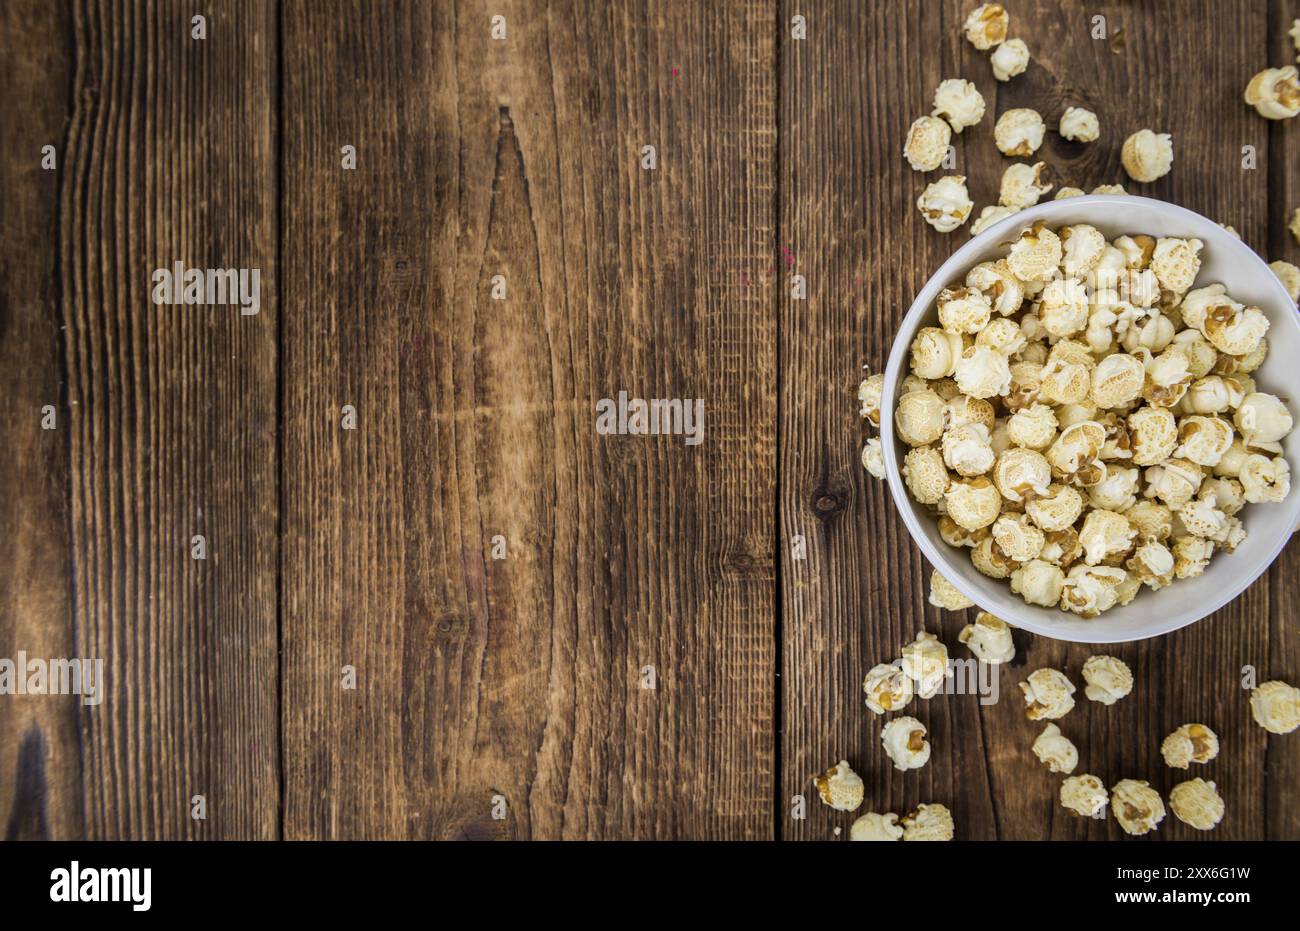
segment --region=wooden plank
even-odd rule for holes
[[[923,224],[913,204],[926,179],[912,173],[898,152],[910,121],[927,110],[938,80],[961,75],[976,82],[990,105],[983,124],[956,137],[959,173],[968,174],[977,209],[994,200],[1005,161],[992,144],[992,124],[1005,108],[1032,105],[1053,125],[1066,104],[1080,102],[1100,113],[1104,138],[1091,147],[1067,143],[1052,133],[1040,154],[1062,182],[1085,188],[1121,180],[1118,153],[1123,136],[1144,126],[1174,133],[1177,160],[1172,174],[1153,185],[1126,184],[1132,192],[1169,199],[1236,226],[1251,243],[1263,243],[1270,204],[1268,172],[1241,170],[1241,145],[1268,149],[1270,129],[1239,102],[1241,90],[1265,43],[1265,8],[1259,4],[1187,3],[1173,28],[1166,12],[1120,4],[1022,3],[1012,6],[1012,33],[1026,39],[1036,59],[1027,73],[1002,86],[993,80],[986,60],[959,33],[967,5],[782,4],[782,23],[797,11],[808,19],[809,39],[782,42],[781,236],[810,282],[807,302],[781,302],[781,535],[808,534],[809,560],[798,564],[783,554],[784,684],[783,798],[811,794],[810,775],[846,756],[864,776],[870,808],[903,812],[926,800],[950,805],[962,838],[1119,837],[1114,823],[1070,821],[1054,799],[1058,782],[1028,752],[1038,729],[1023,719],[1017,683],[1036,667],[1061,665],[1076,679],[1091,649],[1018,635],[1019,656],[1000,676],[1001,702],[981,708],[973,696],[946,696],[909,707],[931,730],[934,757],[920,773],[896,774],[878,745],[881,723],[861,704],[860,681],[869,666],[892,659],[921,626],[940,634],[956,656],[966,655],[955,639],[970,612],[941,616],[925,603],[929,570],[908,538],[884,487],[863,473],[856,456],[866,436],[852,401],[860,363],[883,367],[895,327],[928,275],[968,234],[939,235]],[[1157,754],[1161,738],[1180,723],[1200,718],[1220,732],[1224,751],[1202,774],[1221,783],[1229,812],[1215,837],[1295,836],[1294,821],[1266,814],[1281,807],[1285,783],[1266,788],[1264,739],[1247,715],[1240,668],[1271,661],[1274,675],[1285,665],[1269,654],[1270,626],[1279,639],[1283,606],[1295,598],[1283,564],[1218,615],[1170,638],[1111,649],[1132,666],[1137,682],[1133,698],[1108,709],[1085,702],[1062,726],[1079,743],[1084,767],[1109,781],[1147,777],[1164,792],[1178,780]],[[825,838],[851,821],[814,802],[806,822],[783,818],[783,835],[794,838]],[[1292,766],[1300,749],[1274,741],[1268,771]],[[1094,12],[1107,16],[1111,40],[1094,40],[1089,29]],[[1158,836],[1174,839],[1194,836],[1183,824],[1167,823]],[[1200,107],[1185,96],[1195,86]]]
[[[773,156],[774,52],[770,3],[735,4],[723,17],[690,3],[577,4],[352,4],[325,18],[303,3],[284,7],[284,384],[285,836],[290,837],[764,837],[772,834],[774,591],[770,528],[774,483]],[[634,396],[705,399],[706,439],[596,435],[594,404],[623,390]],[[342,146],[357,147],[356,171],[342,169]],[[656,146],[657,168],[640,168],[642,146]],[[343,405],[356,408],[356,430],[342,429]],[[492,15],[505,16],[505,38],[492,38]],[[344,665],[356,669],[357,689],[343,689]],[[641,688],[645,666],[654,666],[657,689]],[[495,275],[504,276],[505,300],[491,298]]]
[[[66,43],[71,27],[65,8],[35,0],[0,6],[0,120],[0,187],[7,201],[0,218],[0,426],[0,566],[0,657],[15,659],[18,651],[45,658],[74,656],[70,613],[67,524],[68,412],[61,373],[58,273],[59,170],[42,168],[42,147],[54,145],[56,159],[63,158],[72,64]],[[80,836],[82,828],[77,698],[69,696],[6,695],[0,702],[0,827],[5,839],[66,838]],[[54,429],[42,429],[51,407]]]
[[[278,805],[276,653],[276,336],[274,102],[274,22],[269,4],[258,2],[225,3],[208,13],[206,39],[191,39],[191,11],[172,5],[78,2],[73,7],[70,46],[75,63],[71,118],[59,181],[59,284],[67,387],[72,643],[78,655],[103,658],[108,691],[102,705],[80,713],[84,835],[93,838],[274,838]],[[170,306],[151,303],[152,271],[180,260],[188,267],[259,268],[262,311],[246,317],[235,306]],[[191,537],[206,536],[207,559],[191,559]],[[191,819],[191,798],[206,798],[206,820]]]

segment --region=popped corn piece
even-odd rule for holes
[[[1143,129],[1127,138],[1122,147],[1121,161],[1127,173],[1132,179],[1141,183],[1153,182],[1168,173],[1172,166],[1173,158],[1173,148],[1171,136],[1167,134],[1157,134],[1148,129]]]
[[[1109,795],[1102,781],[1096,776],[1089,774],[1083,774],[1078,776],[1070,776],[1063,781],[1059,795],[1062,806],[1076,815],[1094,818],[1101,816],[1109,801]]]
[[[869,438],[863,448],[862,455],[862,463],[867,472],[877,479],[884,479],[886,475],[881,442],[878,438]]]
[[[1144,378],[1142,397],[1153,407],[1171,408],[1177,404],[1185,394],[1194,377],[1190,369],[1190,360],[1184,346],[1173,345],[1157,356],[1152,356],[1148,350],[1139,349],[1135,356],[1143,360]]]
[[[948,513],[940,515],[938,525],[941,537],[948,545],[959,548],[966,547],[973,547],[987,536],[989,532],[986,527],[975,530],[968,530],[956,522]],[[945,508],[951,508],[951,500],[945,500]],[[953,488],[957,487],[962,483],[954,482]],[[997,511],[992,515],[995,520]],[[987,487],[992,487],[990,482]]]
[[[995,457],[991,444],[990,430],[982,424],[968,424],[963,426],[950,428],[944,433],[942,441],[942,452],[944,463],[963,477],[972,477],[986,473],[994,465]]]
[[[992,664],[999,664],[1009,662],[1015,657],[1015,648],[1010,627],[1004,620],[981,610],[977,615],[974,623],[966,625],[959,634],[958,640],[967,646],[980,661]]]
[[[1294,20],[1288,34],[1289,34],[1293,41],[1293,45],[1297,53],[1297,57],[1300,58],[1300,19]]]
[[[814,783],[823,802],[837,811],[854,811],[862,804],[864,793],[864,785],[862,780],[851,768],[847,761],[841,760],[838,764],[815,778]]]
[[[1214,476],[1228,478],[1239,478],[1241,469],[1248,458],[1252,454],[1246,447],[1243,440],[1238,436],[1213,470]]]
[[[1061,136],[1067,139],[1086,143],[1096,141],[1100,134],[1099,120],[1096,114],[1088,109],[1070,106],[1066,109],[1060,119],[1058,129]]]
[[[1010,585],[1013,592],[1020,595],[1026,603],[1043,607],[1055,607],[1060,601],[1066,576],[1060,567],[1037,558],[1010,572]]]
[[[1219,751],[1219,742],[1216,734],[1207,726],[1197,723],[1182,725],[1165,738],[1161,746],[1161,754],[1167,766],[1180,769],[1188,769],[1191,763],[1204,764],[1215,758]]]
[[[1014,157],[1027,157],[1033,155],[1042,144],[1045,132],[1043,120],[1037,111],[1027,108],[1014,108],[1004,112],[995,125],[994,136],[996,146],[1004,155]]]
[[[898,841],[903,837],[903,829],[898,824],[898,815],[892,812],[882,813],[868,812],[855,820],[851,826],[849,838],[851,842]]]
[[[991,431],[995,423],[995,413],[993,407],[987,400],[972,398],[960,393],[947,402],[947,423],[949,429],[970,424],[981,424]]]
[[[1285,734],[1294,731],[1300,726],[1300,690],[1278,679],[1262,683],[1252,691],[1250,702],[1251,713],[1256,723],[1272,734]]]
[[[1263,362],[1267,356],[1268,350],[1268,339],[1264,336],[1254,351],[1236,359],[1235,371],[1225,374],[1234,374],[1240,376],[1245,376],[1255,371]]]
[[[1091,374],[1088,366],[1081,363],[1068,362],[1061,359],[1053,359],[1049,357],[1049,362],[1041,368],[1038,395],[1040,399],[1054,405],[1074,405],[1084,401],[1088,398],[1091,388]],[[1058,422],[1062,413],[1058,409]]]
[[[1293,212],[1288,228],[1295,240],[1300,244],[1300,208],[1296,208]]]
[[[1209,540],[1189,535],[1175,538],[1172,549],[1175,559],[1175,577],[1179,579],[1194,578],[1203,573],[1214,550],[1214,543]]]
[[[1241,384],[1237,379],[1218,375],[1209,375],[1192,382],[1185,396],[1185,406],[1188,411],[1197,414],[1218,414],[1237,409],[1245,399]]]
[[[941,804],[933,803],[920,805],[917,811],[905,817],[902,822],[904,830],[903,841],[952,841],[955,831],[954,824],[951,814],[947,808]]]
[[[1210,309],[1203,323],[1204,336],[1213,347],[1221,352],[1236,356],[1247,355],[1255,350],[1269,329],[1270,324],[1268,319],[1258,307],[1248,307],[1235,311],[1229,310],[1224,304]]]
[[[1283,284],[1292,301],[1300,301],[1300,268],[1289,262],[1279,260],[1269,263],[1269,267]]]
[[[1013,447],[1001,454],[996,460],[993,471],[993,481],[1002,498],[1020,504],[1033,496],[1045,494],[1051,481],[1051,467],[1043,455],[1032,450]]]
[[[1041,385],[1042,365],[1034,362],[1022,361],[1011,364],[1010,369],[1012,380],[1010,388],[1003,400],[1005,407],[1013,414],[1036,403]],[[1022,332],[1024,332],[1024,321],[1028,316],[1022,319]]]
[[[941,82],[934,94],[932,116],[945,118],[955,133],[960,134],[964,128],[978,124],[983,118],[985,111],[985,100],[973,83],[964,79],[948,79]]]
[[[858,399],[861,404],[861,416],[866,419],[874,426],[878,427],[880,423],[880,407],[884,381],[884,373],[877,373],[869,376],[860,383],[858,391]]]
[[[1089,658],[1083,665],[1082,673],[1087,684],[1085,695],[1091,700],[1109,706],[1130,693],[1133,687],[1133,677],[1129,668],[1124,662],[1116,657],[1105,655],[1096,655]]]
[[[1045,456],[1054,478],[1068,484],[1077,484],[1087,487],[1095,484],[1105,477],[1106,471],[1098,459],[1106,440],[1105,428],[1095,421],[1083,421],[1064,428],[1049,448]]]
[[[1124,554],[1131,550],[1137,531],[1122,514],[1104,509],[1094,509],[1087,512],[1083,525],[1079,532],[1080,542],[1084,549],[1086,562],[1093,566],[1103,564],[1109,557]]]
[[[1171,538],[1173,527],[1173,512],[1166,506],[1150,500],[1141,500],[1124,512],[1125,516],[1138,531],[1138,539],[1144,542],[1166,542]]]
[[[1071,186],[1063,186],[1057,190],[1054,200],[1059,200],[1073,197],[1084,196],[1085,192],[1079,188]]]
[[[972,397],[985,399],[1006,394],[1010,389],[1011,380],[1010,367],[1007,357],[995,350],[985,346],[973,345],[964,350],[957,362],[954,377],[962,393]]]
[[[910,347],[910,365],[914,373],[925,379],[935,379],[946,378],[955,372],[956,364],[964,347],[960,334],[954,333],[935,327],[923,327],[917,333]]]
[[[1043,530],[1049,532],[1057,532],[1072,527],[1082,513],[1084,502],[1081,493],[1069,485],[1053,483],[1041,494],[1026,502],[1025,510],[1029,517]]]
[[[903,708],[912,700],[914,693],[912,682],[898,664],[878,664],[868,671],[863,683],[863,690],[866,695],[865,705],[876,714],[880,715]]]
[[[952,131],[947,122],[935,116],[922,116],[913,122],[909,129],[903,153],[913,170],[927,172],[939,168],[945,158],[950,143]]]
[[[927,445],[936,441],[941,437],[945,425],[946,405],[943,399],[931,389],[907,392],[900,398],[895,415],[895,424],[899,438],[909,445],[917,447]]]
[[[948,656],[946,646],[934,635],[921,630],[913,642],[904,647],[901,660],[901,666],[905,674],[913,681],[915,694],[923,699],[929,699],[938,693],[947,675],[947,666]]]
[[[994,3],[986,3],[980,5],[969,14],[963,26],[966,39],[979,50],[985,51],[1004,42],[1009,26],[1009,15],[1002,5]]]
[[[977,532],[992,525],[1001,511],[1002,499],[994,483],[984,476],[978,476],[968,481],[954,480],[949,487],[945,500],[947,514],[958,527],[971,533]],[[971,545],[976,545],[979,540],[974,540]]]
[[[1211,540],[1226,552],[1233,552],[1246,537],[1246,531],[1243,524],[1236,518],[1227,515],[1217,508],[1213,498],[1199,498],[1185,504],[1178,512],[1179,518],[1185,529],[1193,535]]]
[[[932,382],[914,373],[910,373],[903,378],[898,394],[900,398],[913,391],[933,390],[933,386],[939,382]]]
[[[1027,407],[1021,407],[1007,421],[1008,436],[1014,445],[1039,451],[1043,450],[1050,446],[1056,435],[1058,424],[1056,416],[1051,407],[1041,403],[1034,403]],[[1015,383],[1013,366],[1013,391]]]
[[[1058,235],[1063,248],[1061,267],[1068,278],[1078,278],[1087,274],[1097,267],[1107,247],[1104,235],[1095,227],[1088,224],[1076,224],[1062,228]]]
[[[881,737],[884,748],[896,768],[900,770],[919,769],[929,760],[931,753],[930,743],[925,740],[926,728],[916,718],[908,716],[900,716],[886,723],[883,728]]]
[[[1204,478],[1204,473],[1199,466],[1186,460],[1174,458],[1169,458],[1147,469],[1145,475],[1147,485],[1143,492],[1145,497],[1159,499],[1173,510],[1177,510],[1192,500]]]
[[[1039,760],[1047,766],[1050,772],[1068,774],[1072,773],[1078,763],[1078,751],[1074,744],[1062,734],[1057,725],[1049,723],[1032,745],[1032,751]]]
[[[1136,503],[1138,486],[1140,479],[1140,470],[1136,468],[1108,468],[1106,476],[1099,482],[1088,489],[1090,504],[1095,508],[1112,511],[1123,512]]]
[[[1286,437],[1293,428],[1294,420],[1286,405],[1276,395],[1260,392],[1253,392],[1244,398],[1234,416],[1234,422],[1241,431],[1246,448],[1263,448],[1272,451],[1280,451],[1271,446]]]
[[[1178,436],[1176,417],[1169,410],[1159,407],[1141,407],[1129,414],[1126,422],[1133,464],[1139,466],[1154,466],[1166,460],[1177,446]]]
[[[1165,816],[1165,809],[1159,794],[1144,781],[1125,779],[1116,784],[1112,789],[1111,806],[1116,819],[1122,829],[1130,835],[1142,835],[1154,830]]]
[[[1087,289],[1083,281],[1075,278],[1056,278],[1047,284],[1041,293],[1038,316],[1048,336],[1059,338],[1071,336],[1081,332],[1088,324],[1090,307]]]
[[[1225,803],[1217,791],[1216,783],[1197,778],[1177,784],[1169,793],[1170,808],[1179,820],[1198,830],[1211,830],[1219,823],[1225,813]]]
[[[998,579],[1008,579],[1018,567],[1018,564],[1006,557],[995,544],[991,535],[984,538],[971,549],[971,560],[976,569],[988,577]]]
[[[1194,282],[1201,265],[1199,254],[1204,244],[1198,239],[1160,238],[1157,242],[1151,262],[1151,268],[1162,287],[1177,294],[1185,293]]]
[[[1263,455],[1252,454],[1242,463],[1238,478],[1242,486],[1244,499],[1251,503],[1281,503],[1290,492],[1290,470],[1288,462],[1280,455],[1270,460]]]
[[[1181,420],[1178,433],[1179,443],[1173,454],[1177,458],[1186,459],[1198,465],[1211,467],[1217,464],[1230,447],[1234,438],[1233,428],[1227,421],[1215,416],[1189,415]]]
[[[1125,407],[1142,396],[1146,377],[1145,369],[1141,360],[1134,356],[1124,353],[1114,353],[1102,359],[1093,371],[1091,379],[1091,400],[1098,408],[1107,409]]]
[[[976,345],[988,347],[1005,356],[1009,357],[1023,350],[1027,345],[1027,341],[1018,323],[1014,320],[1003,317],[992,319],[975,338]]]
[[[1076,688],[1062,672],[1049,668],[1035,670],[1020,686],[1026,703],[1026,717],[1031,720],[1059,719],[1069,712],[1074,706],[1073,694]]]
[[[1139,348],[1155,353],[1162,351],[1173,341],[1176,331],[1173,321],[1166,315],[1158,311],[1147,310],[1144,317],[1135,317],[1123,335],[1121,342],[1125,350],[1134,355]]]
[[[945,289],[938,296],[936,302],[940,324],[946,332],[961,334],[978,334],[989,322],[992,310],[990,300],[980,290],[965,287],[958,289]]]
[[[1095,187],[1090,193],[1094,195],[1127,195],[1126,189],[1121,184],[1103,184]]]
[[[1007,40],[1000,44],[990,57],[993,74],[998,81],[1004,82],[1022,73],[1027,69],[1030,59],[1030,53],[1026,43],[1022,40],[1018,38]]]
[[[1038,557],[1045,542],[1045,537],[1042,531],[1032,523],[1027,514],[1004,514],[992,526],[992,536],[999,549],[1009,558],[1017,562],[1025,563]]]
[[[1197,498],[1212,502],[1226,515],[1233,516],[1240,512],[1247,502],[1244,496],[1244,488],[1238,480],[1216,476],[1207,478],[1203,481]]]
[[[940,502],[949,486],[951,479],[945,467],[941,453],[933,446],[911,448],[904,459],[902,474],[907,488],[918,503],[932,505]]]
[[[1011,246],[1006,262],[1009,269],[1015,277],[1026,283],[1034,282],[1046,279],[1054,273],[1062,258],[1063,250],[1059,237],[1040,220],[1023,230]]]
[[[1037,203],[1041,197],[1052,189],[1053,185],[1044,180],[1042,173],[1046,165],[1041,161],[1031,165],[1024,163],[1014,163],[1005,170],[1000,183],[999,205],[1016,209],[1024,209]]]
[[[999,205],[988,205],[983,208],[980,214],[971,225],[970,234],[974,236],[979,234],[994,224],[1013,215],[1017,212],[1016,208]]]
[[[1175,562],[1172,552],[1158,540],[1149,540],[1136,548],[1133,555],[1125,564],[1130,576],[1147,585],[1154,591],[1166,587],[1173,581]]]
[[[1127,580],[1127,573],[1122,569],[1106,566],[1080,565],[1071,568],[1065,580],[1059,605],[1085,619],[1093,619],[1117,604],[1121,593],[1120,588]]]
[[[977,288],[988,296],[995,311],[1006,318],[1020,310],[1025,297],[1024,286],[1011,271],[1005,259],[994,262],[984,262],[973,267],[967,274],[965,284],[969,287]]]
[[[927,223],[940,232],[947,233],[956,229],[966,222],[974,206],[968,194],[964,176],[947,175],[927,186],[917,201],[917,206]]]
[[[1280,68],[1267,68],[1253,76],[1243,94],[1244,102],[1255,108],[1258,114],[1270,120],[1290,119],[1300,113],[1300,83],[1297,79],[1297,69],[1293,65]]]

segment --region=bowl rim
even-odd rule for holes
[[[1135,202],[1208,229],[1196,235],[1210,248],[1234,253],[1273,287],[1278,306],[1295,306],[1284,286],[1260,255],[1217,223],[1187,208],[1158,199],[1131,195],[1083,195],[1034,205],[996,222],[961,246],[928,278],[897,327],[885,368],[881,399],[880,437],[887,481],[895,505],[911,537],[931,565],[978,608],[985,593],[967,581],[964,571],[954,571],[954,561],[940,548],[935,546],[920,526],[917,512],[901,476],[894,424],[895,394],[919,320],[928,314],[939,291],[976,264],[1009,233],[1043,219],[1053,225],[1070,221],[1055,218],[1078,209],[1082,204],[1131,208]],[[1095,636],[1079,636],[1076,631],[1060,629],[1059,622],[1065,618],[1058,609],[1009,602],[1014,610],[993,612],[1014,627],[1059,641],[1085,643],[1121,643],[1160,637],[1206,618],[1235,599],[1272,565],[1300,522],[1300,488],[1282,505],[1290,509],[1289,530],[1270,543],[1268,558],[1238,574],[1235,582],[1217,589],[1217,594],[1203,602],[1204,610],[1163,615],[1153,612],[1151,628],[1135,636],[1108,634],[1100,624]],[[1292,326],[1300,342],[1300,318],[1294,313],[1284,315],[1289,323],[1282,323],[1270,312],[1270,326]]]

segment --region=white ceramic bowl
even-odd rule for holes
[[[957,250],[921,290],[897,332],[886,368],[881,406],[881,440],[890,491],[909,531],[931,564],[977,605],[1013,625],[1055,639],[1094,643],[1120,642],[1155,637],[1191,624],[1228,603],[1269,567],[1300,522],[1300,486],[1281,504],[1248,505],[1241,514],[1249,537],[1232,553],[1216,553],[1202,577],[1177,581],[1157,593],[1145,588],[1129,605],[1107,611],[1094,620],[1084,620],[1066,612],[1027,605],[1005,582],[986,577],[973,567],[966,549],[951,547],[941,539],[935,518],[910,498],[899,469],[908,448],[894,437],[894,414],[898,386],[907,374],[910,344],[921,326],[936,325],[935,299],[943,288],[962,280],[971,266],[1006,254],[1007,245],[1023,227],[1041,219],[1052,228],[1079,223],[1092,224],[1110,239],[1126,233],[1199,238],[1204,243],[1203,262],[1195,287],[1219,281],[1237,301],[1260,307],[1270,319],[1269,354],[1263,366],[1253,374],[1259,389],[1286,399],[1300,399],[1300,319],[1284,287],[1259,256],[1213,221],[1176,205],[1137,196],[1108,195],[1076,197],[1037,205],[991,226]],[[1300,460],[1300,430],[1296,430],[1284,441],[1285,455],[1294,468]]]

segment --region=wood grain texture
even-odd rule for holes
[[[287,4],[284,17],[284,477],[285,837],[764,837],[772,834],[774,595],[770,526],[774,494],[775,330],[771,301],[774,56],[771,5],[755,1],[719,17],[691,4],[355,4],[323,17],[306,4]],[[596,400],[618,394],[705,399],[707,441],[693,448],[678,438],[599,437],[593,427]],[[341,169],[341,146],[357,146],[357,170]],[[658,168],[640,168],[642,146],[656,146]],[[356,407],[357,429],[341,429],[342,406]],[[357,669],[357,689],[341,689],[341,667]],[[505,39],[491,38],[491,15],[505,16]],[[655,667],[657,690],[640,688],[643,667]],[[505,276],[505,300],[490,297],[495,275]],[[507,555],[492,558],[498,534]]]
[[[1277,201],[1280,191],[1295,191],[1300,174],[1283,153],[1290,127],[1269,125],[1239,103],[1245,83],[1271,52],[1275,64],[1288,62],[1290,4],[1192,2],[1146,8],[1123,4],[1019,3],[1012,5],[1012,34],[1025,39],[1035,57],[1028,72],[1005,85],[994,81],[987,60],[960,35],[967,3],[783,4],[783,20],[797,10],[808,18],[810,39],[782,46],[781,231],[810,282],[808,302],[781,304],[781,533],[809,533],[809,561],[784,560],[784,796],[811,792],[809,776],[846,756],[863,775],[871,810],[905,812],[922,802],[944,802],[954,811],[959,838],[1118,838],[1115,823],[1072,820],[1055,800],[1058,783],[1028,750],[1040,727],[1024,719],[1017,683],[1036,667],[1063,667],[1074,680],[1092,649],[1017,634],[1018,658],[1000,674],[1001,701],[981,708],[975,696],[944,696],[908,707],[930,730],[933,758],[920,772],[895,772],[880,746],[881,721],[862,705],[860,680],[871,665],[892,660],[921,627],[940,634],[958,656],[957,634],[974,612],[943,613],[925,603],[929,568],[909,540],[884,487],[857,464],[865,433],[853,399],[858,363],[882,369],[897,325],[931,270],[967,237],[965,229],[945,238],[924,225],[913,202],[928,179],[911,171],[899,153],[909,122],[929,109],[934,86],[955,75],[975,81],[989,104],[984,122],[953,139],[977,209],[995,200],[1005,160],[992,143],[992,125],[1005,108],[1033,106],[1053,128],[1066,105],[1083,104],[1100,114],[1104,136],[1094,145],[1071,143],[1052,133],[1036,157],[1048,162],[1058,183],[1085,188],[1122,181],[1130,191],[1170,200],[1235,226],[1255,249],[1295,257]],[[1081,768],[1112,784],[1120,778],[1147,778],[1164,793],[1183,777],[1163,765],[1157,749],[1164,736],[1186,720],[1204,721],[1222,737],[1220,758],[1196,774],[1217,781],[1229,806],[1215,838],[1299,837],[1294,793],[1300,745],[1268,736],[1250,722],[1241,669],[1254,665],[1264,677],[1295,675],[1294,546],[1277,565],[1233,604],[1191,628],[1157,641],[1107,648],[1133,667],[1134,696],[1110,708],[1084,701],[1060,726],[1080,746]],[[1118,154],[1123,137],[1144,126],[1174,134],[1174,171],[1153,185],[1136,185],[1123,176]],[[852,820],[816,804],[807,821],[783,819],[783,837],[823,839]],[[1189,840],[1197,833],[1170,817],[1156,837]],[[1110,40],[1094,40],[1089,29],[1094,13],[1107,16]],[[1260,169],[1242,170],[1243,145],[1257,147]]]

